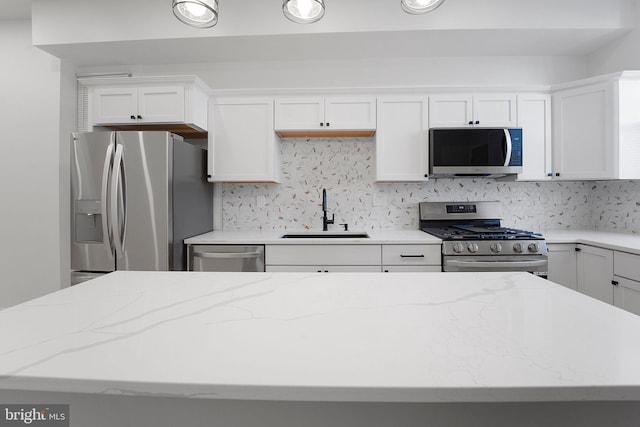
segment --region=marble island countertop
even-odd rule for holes
[[[111,395],[160,396],[223,399],[370,402],[479,402],[640,400],[640,317],[526,273],[364,273],[356,274],[138,272],[115,272],[103,277],[0,311],[0,389],[74,392]]]
[[[419,230],[356,230],[345,233],[345,238],[297,238],[291,239],[281,238],[286,234],[298,234],[311,233],[315,234],[332,233],[340,234],[340,230],[333,230],[327,233],[320,230],[257,230],[253,231],[212,231],[185,240],[185,244],[338,244],[342,243],[359,244],[441,244],[441,240]],[[370,236],[367,238],[354,238],[350,236],[355,232],[365,232]]]

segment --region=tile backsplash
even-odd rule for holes
[[[330,228],[338,231],[340,223],[349,223],[349,230],[395,229],[418,229],[418,203],[422,201],[457,201],[498,200],[503,202],[503,225],[533,230],[576,228],[602,229],[612,231],[640,232],[640,183],[627,181],[597,182],[508,182],[486,179],[437,179],[422,183],[375,183],[375,146],[372,138],[355,139],[286,139],[281,141],[282,184],[222,184],[223,213],[222,224],[224,230],[310,229],[319,231],[322,226],[322,188],[327,189],[329,217],[335,213],[335,224]]]

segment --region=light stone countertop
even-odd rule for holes
[[[0,312],[0,389],[73,392],[135,396],[166,396],[219,399],[373,402],[491,402],[640,400],[640,317],[527,273],[205,273],[183,272],[116,272],[10,308]]]
[[[350,233],[361,232],[356,230],[345,233],[346,238],[297,238],[291,239],[281,238],[283,234],[310,233],[321,234],[326,232],[319,230],[268,230],[262,231],[213,231],[186,239],[184,244],[303,244],[339,244],[343,243],[354,244],[431,244],[441,245],[442,240],[419,230],[364,230],[370,238],[352,238],[348,237]],[[328,233],[340,233],[340,231],[331,231]]]
[[[608,249],[621,251],[640,255],[640,235],[627,233],[608,232],[591,230],[548,230],[543,233],[547,243],[551,244],[558,243],[579,243],[596,246]]]

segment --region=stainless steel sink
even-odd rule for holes
[[[326,238],[330,239],[343,238],[369,238],[369,235],[365,232],[295,232],[282,235],[281,238]]]

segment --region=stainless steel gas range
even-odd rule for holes
[[[500,226],[501,216],[500,202],[486,202],[423,202],[419,204],[420,229],[443,240],[442,249],[442,271],[525,271],[547,277],[547,246],[542,234]]]

